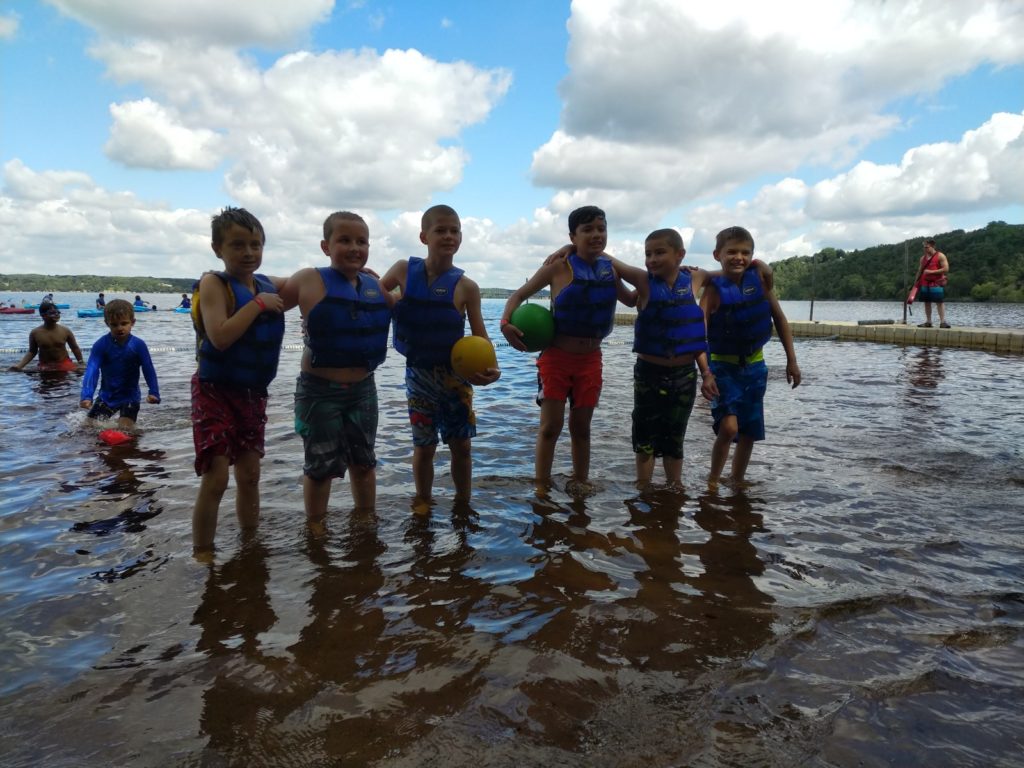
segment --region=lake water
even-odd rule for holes
[[[1020,766],[1024,741],[1024,536],[1021,532],[1024,436],[1023,359],[983,352],[802,339],[795,342],[805,384],[787,388],[781,344],[768,345],[767,440],[755,448],[747,491],[708,493],[705,479],[712,436],[707,403],[695,406],[687,438],[686,491],[635,491],[629,437],[632,364],[629,327],[617,327],[605,350],[605,389],[593,425],[594,496],[537,498],[530,482],[536,421],[533,357],[499,345],[503,379],[475,394],[480,434],[474,441],[475,491],[471,505],[453,505],[446,451],[441,450],[434,509],[414,516],[401,358],[392,352],[379,372],[378,507],[376,514],[352,514],[347,486],[335,484],[326,537],[313,539],[304,530],[300,483],[302,445],[292,431],[291,398],[299,351],[287,348],[271,392],[260,533],[240,541],[230,491],[222,506],[216,561],[206,566],[191,558],[190,515],[195,492],[187,385],[194,366],[188,316],[164,312],[139,316],[135,331],[153,350],[164,402],[142,408],[136,442],[107,448],[82,423],[76,374],[54,378],[4,372],[0,391],[0,764],[6,766],[794,766]],[[1021,326],[1021,306],[949,305],[954,325]],[[816,302],[815,320],[899,318],[900,306]],[[0,318],[0,365],[16,362],[36,319]],[[104,330],[100,320],[77,319],[72,308],[64,317],[85,351]],[[570,469],[567,433],[556,453],[555,472],[563,485]],[[487,324],[494,330],[503,301],[485,301]],[[785,304],[791,320],[807,320],[807,303]],[[298,316],[291,314],[286,344],[298,345]],[[163,307],[176,304],[174,296],[146,296]],[[93,297],[71,295],[72,306],[88,306]]]

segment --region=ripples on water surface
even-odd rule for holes
[[[194,492],[187,381],[192,369],[187,317],[164,313],[140,317],[135,330],[155,351],[164,404],[143,407],[135,445],[102,448],[76,411],[80,379],[4,373],[0,398],[2,501],[0,520],[0,715],[4,766],[299,766],[366,765],[409,766],[1018,765],[1024,744],[1024,602],[1020,524],[1024,411],[1020,391],[1022,360],[972,351],[797,340],[805,384],[793,392],[785,386],[780,345],[769,348],[768,440],[755,449],[747,492],[709,495],[703,486],[712,434],[706,403],[695,408],[687,441],[686,492],[633,490],[628,418],[631,396],[630,329],[617,328],[605,355],[606,387],[594,421],[593,465],[600,489],[587,500],[535,498],[530,482],[536,414],[532,358],[499,348],[503,380],[476,393],[481,435],[474,442],[476,492],[471,506],[453,506],[446,465],[438,474],[437,504],[429,517],[414,516],[400,359],[393,353],[380,373],[379,506],[376,515],[350,514],[348,488],[336,484],[328,535],[314,540],[304,533],[300,491],[301,443],[291,431],[291,388],[299,352],[287,351],[272,392],[261,530],[254,540],[239,542],[229,494],[222,507],[216,563],[205,567],[190,557],[190,513]],[[30,322],[0,324],[0,347],[24,346]],[[67,319],[86,349],[101,331],[98,321]],[[570,466],[566,434],[555,459],[564,482]],[[487,301],[492,326],[502,303]]]

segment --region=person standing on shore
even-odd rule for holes
[[[919,285],[917,298],[924,302],[926,321],[918,326],[928,328],[932,327],[932,303],[936,304],[940,329],[952,327],[946,322],[944,304],[944,288],[947,284],[949,268],[947,257],[941,252],[937,250],[933,239],[927,239],[924,244],[924,253],[922,257],[918,277],[915,283]]]

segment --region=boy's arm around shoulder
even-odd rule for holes
[[[202,277],[200,284],[200,309],[206,336],[216,349],[223,351],[236,342],[265,309],[279,312],[283,311],[284,301],[279,294],[258,294],[259,302],[251,301],[236,310],[232,315],[228,316],[227,303],[227,286],[217,274],[209,273]]]
[[[298,297],[289,289],[289,283],[292,277],[268,276],[282,300],[282,306],[280,311],[286,312],[298,305]]]
[[[788,383],[795,389],[801,382],[801,372],[798,365],[791,331],[788,321],[774,292],[761,277],[770,306],[773,321],[779,339],[783,345],[787,356],[786,374]]]
[[[408,260],[402,259],[391,266],[380,280],[381,287],[386,291],[390,293],[397,287],[403,296],[406,291],[406,287],[408,268]]]
[[[646,270],[625,263],[615,257],[609,256],[617,277],[617,297],[620,302],[627,306],[633,307],[638,306],[642,309],[646,306],[649,295],[649,277]],[[631,292],[622,285],[622,280],[633,286],[636,290]]]
[[[298,306],[303,314],[309,311],[327,292],[319,272],[316,268],[308,267],[299,270],[285,280],[282,286],[279,290],[286,310]]]

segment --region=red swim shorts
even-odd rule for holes
[[[600,349],[581,354],[567,352],[558,348],[549,347],[537,359],[539,389],[537,400],[539,405],[544,398],[563,402],[568,400],[571,408],[592,408],[597,406],[602,387],[602,354]]]
[[[76,369],[77,364],[71,357],[67,357],[62,360],[57,362],[38,363],[37,369],[41,372],[69,372]]]
[[[213,457],[226,454],[230,464],[234,464],[238,456],[245,451],[253,451],[263,458],[267,399],[265,394],[244,388],[228,386],[214,382],[200,380],[195,373],[191,381],[193,435],[196,455],[195,464],[196,474],[202,476],[209,468]]]

